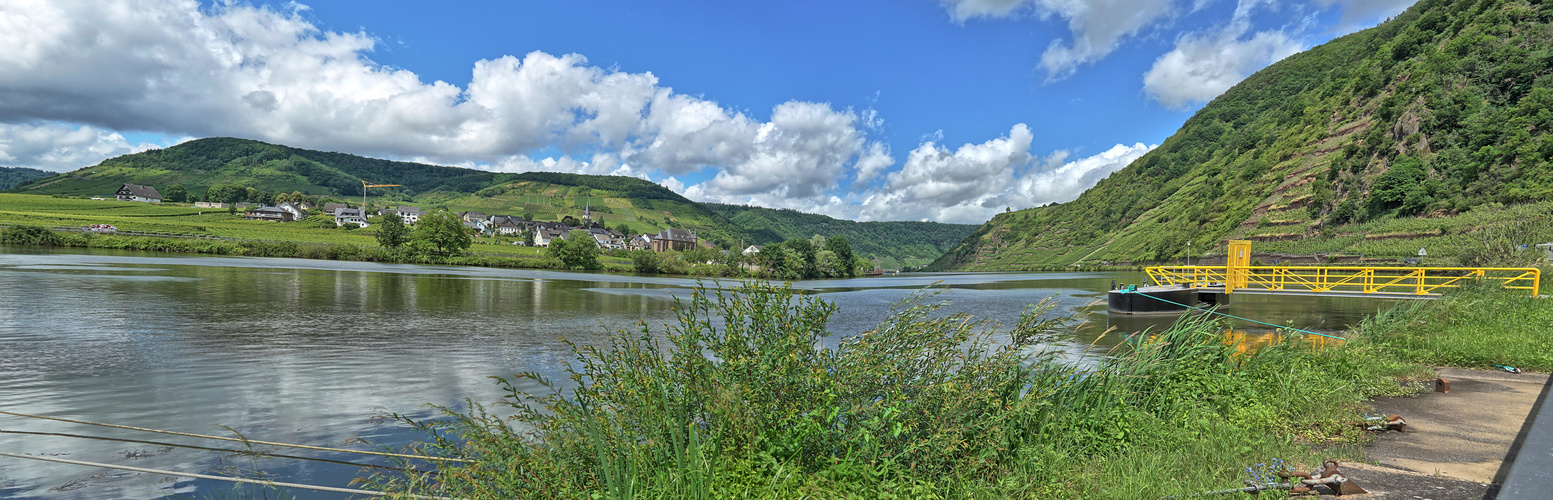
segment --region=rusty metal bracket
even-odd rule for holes
[[[1391,414],[1383,417],[1379,416],[1365,416],[1363,426],[1366,431],[1373,431],[1382,432],[1387,431],[1408,432],[1406,422],[1400,415]]]

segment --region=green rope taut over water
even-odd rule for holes
[[[1146,294],[1148,293],[1138,292],[1135,285],[1118,290],[1122,294],[1132,293],[1170,304],[1195,310],[1227,317],[1258,324],[1269,326],[1276,328],[1290,330],[1306,334],[1346,341],[1349,339],[1341,337],[1285,326],[1254,320],[1229,314],[1176,302]]]

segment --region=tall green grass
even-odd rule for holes
[[[1320,460],[1310,443],[1354,443],[1364,397],[1409,391],[1396,382],[1411,367],[1387,359],[1362,337],[1338,348],[1316,350],[1299,336],[1285,336],[1248,355],[1225,345],[1222,326],[1210,320],[1186,317],[1166,331],[1129,339],[1123,351],[1079,365],[1063,363],[1054,348],[1062,320],[1049,318],[1050,302],[1031,306],[1005,336],[968,315],[942,315],[924,294],[912,297],[875,328],[820,347],[834,305],[783,287],[751,283],[730,291],[698,290],[678,308],[678,321],[659,334],[648,327],[616,332],[606,347],[575,345],[567,389],[532,372],[501,382],[509,393],[499,408],[441,409],[436,419],[397,418],[428,433],[422,453],[472,461],[440,469],[440,476],[376,477],[377,483],[401,491],[478,498],[1135,498],[1237,486],[1247,465],[1277,458],[1310,467]],[[537,394],[517,389],[528,382],[539,382]]]
[[[1389,352],[1402,359],[1418,363],[1488,369],[1501,365],[1547,373],[1553,372],[1553,300],[1527,296],[1524,291],[1506,291],[1492,284],[1482,283],[1451,292],[1441,299],[1404,305],[1376,318],[1373,338]],[[1542,294],[1553,293],[1547,282],[1551,273],[1545,269]]]

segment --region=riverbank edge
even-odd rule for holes
[[[581,270],[641,274],[628,258],[602,255],[597,269],[571,269],[557,259],[541,255],[533,257],[502,256],[469,252],[451,255],[417,252],[405,247],[394,249],[377,246],[365,246],[309,242],[231,239],[190,239],[165,236],[123,235],[107,233],[66,232],[35,226],[52,234],[45,240],[0,242],[6,245],[45,248],[51,247],[107,249],[209,255],[292,258],[403,264],[556,270]],[[752,279],[760,277],[746,267],[699,263],[686,263],[681,267],[685,272],[674,272],[675,266],[661,266],[658,275]],[[1143,267],[1129,266],[1086,266],[1082,267],[1057,267],[1019,272],[1096,272],[1141,271]]]

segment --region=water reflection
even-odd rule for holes
[[[117,252],[52,252],[0,248],[0,409],[207,434],[228,434],[224,424],[254,439],[339,446],[352,437],[389,445],[420,437],[394,425],[367,422],[380,411],[429,416],[425,403],[460,406],[466,398],[487,404],[503,396],[489,378],[534,370],[557,380],[571,353],[559,338],[585,344],[602,343],[609,331],[645,322],[658,328],[674,319],[674,298],[686,299],[697,280],[670,277],[276,259],[172,256]],[[868,330],[888,315],[892,306],[928,287],[938,291],[924,300],[943,304],[941,314],[962,313],[1011,326],[1028,305],[1051,298],[1055,314],[1083,319],[1059,347],[1073,360],[1107,351],[1126,333],[1168,325],[1172,318],[1111,316],[1094,306],[1112,281],[1141,282],[1141,273],[951,273],[799,282],[793,285],[840,307],[829,328],[839,336]],[[0,450],[198,473],[214,473],[230,466],[263,470],[284,481],[343,486],[358,472],[352,467],[286,460],[251,461],[217,453],[68,438],[0,434]],[[213,495],[229,489],[223,484],[0,457],[0,498],[160,498],[170,494]],[[1373,311],[1379,302],[1252,297],[1231,304],[1225,311],[1304,328],[1338,329]],[[0,415],[0,429],[147,439],[138,433]],[[343,495],[296,492],[301,498],[339,498]],[[195,439],[156,437],[173,442],[208,445]],[[707,281],[707,286],[728,287],[734,283]],[[357,459],[325,452],[325,458]]]

